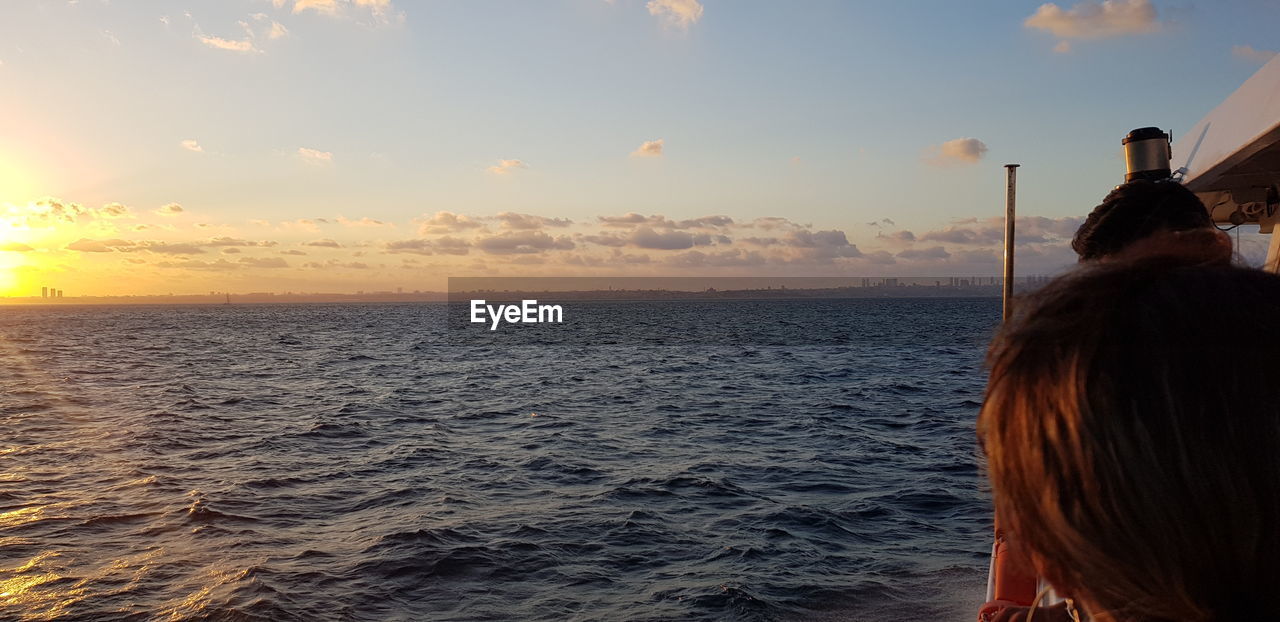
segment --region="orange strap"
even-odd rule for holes
[[[1018,544],[1017,539],[997,525],[995,531],[995,540],[992,584],[994,599],[1029,607],[1037,594],[1038,578],[1027,554]]]

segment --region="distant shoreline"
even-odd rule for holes
[[[405,293],[383,292],[348,294],[327,293],[307,294],[286,294],[264,293],[197,295],[87,296],[56,298],[26,297],[0,298],[0,306],[42,306],[53,307],[73,305],[200,305],[213,306],[245,304],[414,303],[464,302],[473,299],[504,301],[531,299],[550,301],[653,301],[680,300],[708,301],[723,300],[774,300],[896,298],[996,298],[1001,296],[1001,288],[997,285],[914,285],[822,288],[788,288],[687,291],[657,289],[641,290],[520,291],[409,292]]]

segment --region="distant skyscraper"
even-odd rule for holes
[[[48,293],[49,288],[47,286],[43,286],[41,294],[42,298],[48,298],[49,292]]]
[[[56,290],[56,297],[58,298],[62,298],[63,296],[63,290],[59,289]]]

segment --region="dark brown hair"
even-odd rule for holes
[[[1280,276],[1195,257],[1163,255],[1091,265],[1058,279],[1018,303],[1018,311],[995,338],[989,353],[990,378],[978,432],[986,452],[998,519],[1025,542],[1041,573],[1061,591],[1078,597],[1091,609],[1124,621],[1214,621],[1280,619],[1280,481],[1280,332],[1273,323],[1280,318]]]
[[[1118,186],[1104,198],[1103,202],[1093,209],[1075,235],[1071,245],[1082,262],[1115,255],[1137,241],[1161,231],[1183,231],[1212,228],[1212,221],[1208,211],[1196,195],[1177,182],[1138,180]]]

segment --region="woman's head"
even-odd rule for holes
[[[1202,230],[1216,232],[1208,211],[1196,195],[1177,182],[1138,180],[1118,186],[1092,211],[1078,230],[1072,242],[1072,247],[1077,253],[1081,261],[1090,261],[1114,256],[1139,241],[1159,232],[1173,232]]]
[[[1280,618],[1280,603],[1270,591],[1280,584],[1280,333],[1272,323],[1280,316],[1280,276],[1198,259],[1164,255],[1095,265],[1060,278],[1025,300],[994,341],[989,354],[990,380],[979,424],[1000,521],[1025,541],[1040,570],[1057,588],[1120,620],[1235,620]]]

